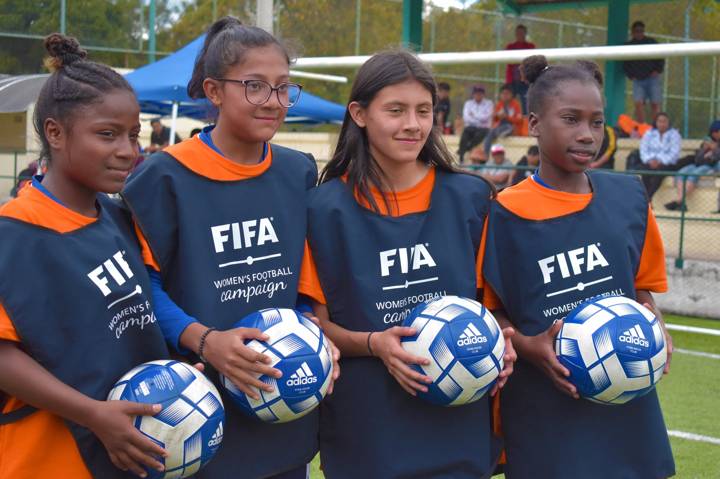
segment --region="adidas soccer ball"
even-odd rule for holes
[[[600,299],[594,299],[580,305],[568,315],[556,339],[555,346],[559,361],[570,371],[569,381],[576,386],[580,395],[595,402],[607,404],[622,404],[649,392],[662,377],[667,358],[666,341],[659,321],[647,308],[628,298],[617,296],[611,296]]]
[[[457,406],[478,400],[493,386],[503,366],[505,347],[504,337],[495,318],[482,304],[472,300],[455,296],[446,296],[417,306],[405,320],[403,326],[416,328],[417,332],[415,336],[402,337],[401,344],[408,353],[430,359],[430,365],[410,365],[417,371],[433,379],[426,393],[418,391],[418,396],[432,403],[444,406]]]
[[[297,419],[307,414],[315,408],[324,397],[332,377],[332,357],[328,342],[320,328],[306,317],[291,309],[270,308],[253,313],[239,321],[234,327],[257,328],[270,337],[267,342],[252,340],[245,341],[247,346],[272,358],[270,365],[282,372],[282,377],[278,379],[262,375],[258,376],[261,381],[274,387],[274,392],[259,391],[260,399],[256,400],[248,396],[237,388],[229,379],[221,375],[221,382],[235,403],[248,415],[269,423],[283,423]]]
[[[194,474],[212,458],[220,447],[223,435],[224,409],[219,393],[213,384],[200,372],[188,364],[171,360],[160,360],[145,363],[131,370],[118,381],[110,392],[107,400],[123,400],[162,405],[162,410],[154,416],[137,416],[134,421],[135,427],[167,451],[169,455],[159,461],[164,463],[165,471],[161,472],[146,467],[147,479],[177,479],[186,478]]]

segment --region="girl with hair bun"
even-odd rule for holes
[[[155,322],[149,280],[128,213],[106,195],[119,193],[138,157],[139,107],[133,90],[123,77],[105,65],[89,61],[75,39],[54,33],[44,40],[49,56],[46,64],[52,71],[36,101],[34,124],[42,146],[41,158],[49,163],[46,175],[33,177],[15,199],[0,208],[0,365],[0,477],[18,479],[46,477],[119,479],[147,475],[145,468],[164,470],[157,458],[166,456],[164,450],[133,427],[132,417],[158,413],[161,406],[123,401],[104,401],[116,380],[137,364],[170,356],[161,331]]]
[[[570,372],[557,361],[553,341],[572,305],[591,297],[618,293],[643,303],[661,318],[651,293],[667,291],[663,243],[643,186],[638,178],[588,169],[598,154],[604,135],[602,76],[595,63],[582,61],[567,65],[548,65],[544,56],[531,56],[521,64],[528,82],[529,133],[537,139],[541,163],[535,174],[499,194],[488,215],[483,266],[484,304],[498,315],[507,318],[517,331],[513,341],[519,357],[512,379],[501,393],[501,414],[507,457],[506,478],[620,478],[635,479],[671,477],[676,470],[656,391],[622,405],[607,406],[580,399],[575,387],[567,379]],[[594,245],[605,260],[594,267],[568,267],[564,256],[586,250],[589,245]],[[669,355],[672,351],[672,340],[665,329]]]
[[[263,308],[294,308],[298,299],[298,285],[304,258],[308,191],[317,183],[317,168],[312,156],[269,143],[287,115],[287,109],[299,99],[301,86],[289,81],[290,56],[286,48],[270,34],[257,27],[242,25],[236,18],[224,17],[210,26],[187,89],[192,98],[206,98],[218,109],[217,121],[194,137],[152,155],[133,175],[123,193],[137,223],[139,235],[144,241],[144,256],[159,303],[158,320],[168,342],[181,354],[196,354],[210,366],[209,373],[215,380],[220,372],[250,397],[259,398],[259,389],[267,393],[275,389],[258,379],[261,374],[278,379],[281,371],[267,365],[271,358],[244,345],[246,339],[268,339],[256,329],[232,328],[242,317]],[[229,397],[225,396],[226,420],[222,449],[196,477],[200,479],[274,478],[306,479],[307,465],[317,453],[318,410],[285,424],[268,424],[245,416]]]

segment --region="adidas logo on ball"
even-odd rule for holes
[[[487,342],[487,338],[478,330],[474,324],[470,323],[459,337],[457,344],[459,346],[469,346],[469,345],[485,343]]]
[[[219,445],[222,442],[223,438],[223,426],[222,421],[218,426],[216,430],[213,434],[209,442],[208,441],[208,446],[210,447]]]
[[[633,327],[627,330],[622,333],[619,337],[619,341],[627,343],[641,346],[645,347],[649,347],[649,343],[646,339],[644,334],[638,324]]]
[[[297,369],[295,373],[291,375],[290,379],[285,383],[289,386],[297,386],[311,384],[317,382],[317,378],[312,372],[306,362],[303,362],[300,368]]]

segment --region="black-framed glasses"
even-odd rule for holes
[[[239,80],[223,78],[217,78],[216,80],[244,85],[245,91],[245,95],[248,102],[254,105],[263,105],[269,100],[273,92],[275,92],[280,105],[286,108],[291,107],[297,103],[301,94],[302,86],[298,84],[286,82],[274,87],[269,83],[263,80],[251,79],[253,80]]]

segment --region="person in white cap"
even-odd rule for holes
[[[502,144],[493,144],[490,150],[491,158],[486,164],[478,170],[479,175],[483,177],[495,185],[499,189],[506,187],[513,172],[512,168],[513,164],[505,155],[505,150]]]

